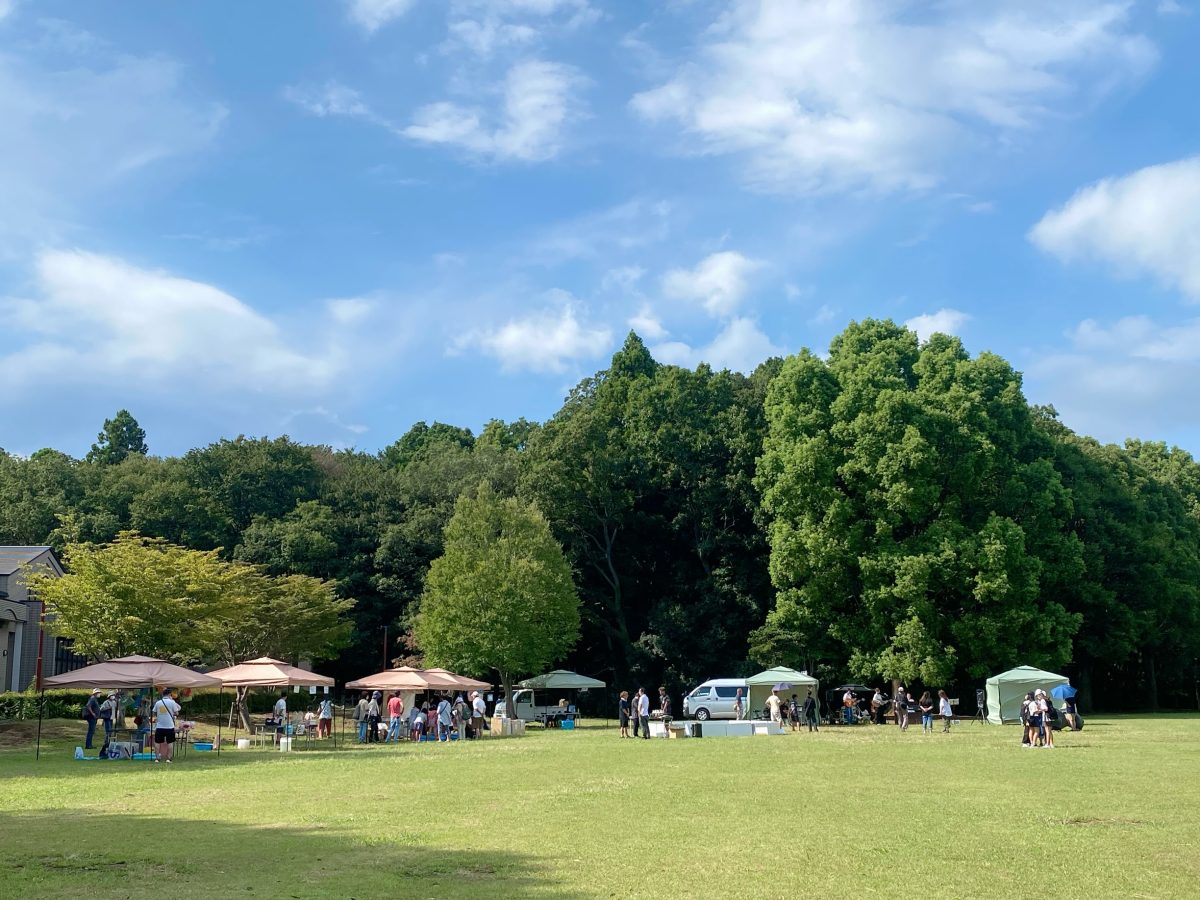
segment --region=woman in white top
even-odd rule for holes
[[[181,709],[178,703],[172,698],[172,688],[165,688],[161,698],[153,704],[152,713],[154,720],[154,741],[156,753],[155,762],[161,761],[168,763],[172,762],[174,744],[176,737],[176,722]]]
[[[952,705],[945,691],[940,689],[938,693],[939,699],[939,711],[944,721],[943,734],[949,731],[952,719]]]

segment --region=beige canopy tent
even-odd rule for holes
[[[246,692],[250,687],[284,688],[293,686],[310,687],[332,687],[335,683],[333,678],[294,666],[273,658],[264,656],[211,672],[210,676],[220,680],[223,685],[236,689],[234,732],[236,736]],[[248,723],[248,709],[243,712]]]
[[[219,679],[155,658],[138,655],[131,655],[97,663],[55,676],[44,679],[39,715],[36,758],[40,758],[40,737],[44,706],[44,693],[46,688],[61,687],[82,687],[116,689],[135,689],[148,688],[152,693],[155,688],[165,687],[198,689],[207,688],[222,689],[222,683]],[[218,740],[217,749],[219,755],[220,725],[218,721]]]
[[[209,675],[220,680],[225,686],[242,687],[334,686],[334,679],[283,662],[269,657],[262,657],[229,667],[213,671]]]
[[[132,655],[102,662],[44,679],[44,687],[140,688],[144,687],[213,688],[221,687],[220,679],[157,659],[138,655]]]
[[[748,691],[747,711],[752,715],[762,711],[771,692],[778,687],[781,701],[788,701],[792,692],[796,694],[801,705],[810,689],[813,693],[814,698],[819,697],[819,680],[805,673],[786,667],[775,667],[759,673],[747,679]]]
[[[423,691],[428,690],[466,690],[473,689],[484,690],[492,687],[489,683],[458,675],[443,669],[436,668],[425,670],[404,666],[383,671],[345,684],[347,689],[376,690]]]
[[[1069,684],[1069,678],[1029,666],[1020,666],[986,679],[986,690],[987,720],[993,724],[1020,722],[1021,706],[1026,693],[1041,688],[1049,694],[1055,686]]]
[[[425,669],[426,676],[435,677],[443,682],[442,686],[465,690],[484,690],[492,688],[490,683],[459,675],[440,668]]]

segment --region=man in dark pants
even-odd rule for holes
[[[639,704],[638,713],[640,726],[642,730],[642,737],[649,740],[649,723],[650,703],[648,693],[640,688]]]
[[[640,736],[640,704],[642,693],[640,687],[634,694],[631,705],[631,714],[633,730],[633,737],[636,738]]]
[[[102,693],[100,689],[94,689],[89,699],[85,705],[83,717],[87,722],[87,733],[85,743],[85,749],[93,749],[93,741],[97,723],[100,713],[100,702],[98,698]]]
[[[816,701],[811,690],[809,690],[803,705],[803,715],[810,732],[819,731],[817,716]]]

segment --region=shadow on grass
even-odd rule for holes
[[[0,814],[0,897],[131,897],[169,886],[171,895],[279,897],[283,898],[416,896],[421,897],[583,897],[562,885],[542,861],[524,854],[426,846],[399,825],[381,824],[382,832],[365,836],[319,825],[305,827],[274,821],[249,824],[130,814],[95,814],[71,811],[35,814]]]

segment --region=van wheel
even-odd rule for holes
[[[696,719],[700,721],[706,721],[710,718],[709,711],[705,708],[701,708],[696,711]]]

